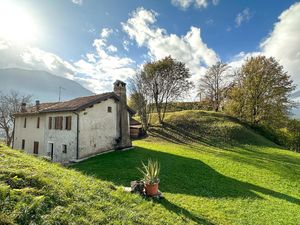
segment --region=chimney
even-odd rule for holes
[[[118,148],[123,149],[121,148],[131,147],[132,145],[130,138],[129,117],[127,106],[126,87],[126,83],[123,82],[117,79],[114,83],[114,92],[120,99],[117,109],[118,118],[119,130],[119,137]]]
[[[40,101],[38,100],[36,100],[36,111],[39,111],[40,107]]]
[[[21,105],[21,112],[26,112],[26,103],[22,102]]]

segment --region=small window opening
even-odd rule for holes
[[[24,150],[25,148],[25,139],[22,139],[22,144],[21,149]]]
[[[68,145],[64,144],[62,146],[62,151],[63,153],[67,153],[67,146]]]

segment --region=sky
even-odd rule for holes
[[[205,72],[208,67],[219,61],[227,62],[232,68],[240,67],[247,57],[261,54],[275,57],[284,68],[292,77],[296,84],[300,85],[300,3],[296,1],[284,0],[261,1],[231,0],[154,0],[150,1],[136,0],[121,1],[113,0],[42,0],[0,0],[0,68],[8,68],[12,67],[44,70],[76,81],[85,87],[96,93],[111,91],[113,82],[117,79],[126,81],[142,68],[143,64],[147,62],[157,60],[169,55],[176,59],[185,63],[192,75],[192,79],[195,83]]]

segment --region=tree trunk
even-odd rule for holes
[[[7,129],[5,129],[6,139],[6,145],[9,146],[11,145],[12,138],[13,137],[9,135],[9,130]]]

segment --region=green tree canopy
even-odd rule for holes
[[[295,88],[290,77],[280,64],[273,58],[268,58],[264,56],[258,56],[256,57],[252,57],[246,60],[239,73],[237,74],[234,85],[229,93],[229,99],[227,105],[227,111],[231,114],[253,124],[260,124],[265,123],[275,125],[287,117],[293,104],[290,99],[290,94]]]

